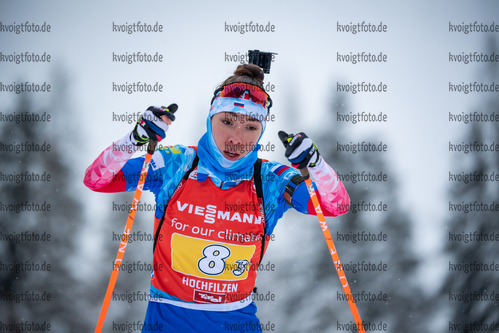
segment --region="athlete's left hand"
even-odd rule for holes
[[[306,167],[314,167],[319,161],[319,157],[320,155],[316,145],[305,133],[301,132],[297,134],[288,134],[281,130],[278,134],[281,140],[286,148],[285,157],[289,160],[293,167],[300,169],[304,169]]]

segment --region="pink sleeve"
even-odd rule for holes
[[[323,213],[327,216],[331,215],[335,216],[343,214],[349,210],[350,200],[349,196],[343,184],[335,172],[324,160],[320,155],[320,162],[314,167],[308,167],[310,177],[317,187],[318,196],[322,206],[328,211]]]
[[[129,138],[129,133],[126,136],[114,143],[101,153],[91,165],[86,169],[84,177],[84,184],[93,191],[98,191],[112,183],[115,183],[113,188],[125,190],[126,183],[123,177],[116,177],[120,172],[123,166],[140,147],[138,147],[132,144]]]

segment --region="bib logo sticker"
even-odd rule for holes
[[[242,259],[244,260],[238,260],[234,263],[238,264],[236,269],[232,270],[232,272],[235,276],[239,276],[243,274],[247,269],[246,270],[247,264],[248,266],[250,262],[246,259]]]
[[[191,179],[197,180],[197,169],[195,170],[193,170],[189,176],[190,180]]]
[[[208,292],[206,292],[198,290],[194,290],[194,300],[199,302],[206,303],[217,303],[215,304],[225,303],[226,297],[224,294],[220,294]]]
[[[198,238],[183,235],[173,232],[171,240],[171,265],[172,269],[183,274],[189,275],[194,277],[215,280],[232,281],[243,280],[247,278],[250,265],[250,261],[254,254],[256,249],[256,245],[244,245],[210,241]]]

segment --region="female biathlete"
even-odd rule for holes
[[[207,131],[200,139],[197,146],[176,145],[159,148],[153,155],[144,188],[155,193],[156,207],[154,226],[155,236],[150,295],[143,332],[148,332],[151,328],[168,333],[211,332],[229,332],[240,328],[247,332],[262,332],[252,298],[258,267],[277,222],[290,207],[306,214],[315,214],[306,186],[298,170],[307,167],[326,216],[335,216],[345,213],[349,206],[349,196],[336,174],[320,155],[314,143],[303,133],[288,136],[285,154],[293,167],[258,159],[258,143],[266,127],[266,121],[272,101],[263,88],[264,74],[260,67],[251,64],[239,65],[235,72],[215,91],[207,119]],[[132,154],[152,138],[161,141],[175,117],[164,108],[149,107],[144,113],[132,132],[106,149],[86,170],[84,180],[86,186],[97,192],[135,191],[145,157],[131,158]]]

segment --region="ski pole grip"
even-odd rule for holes
[[[174,103],[170,104],[167,108],[166,106],[161,106],[160,108],[152,106],[147,109],[151,111],[152,111],[154,115],[160,118],[162,117],[160,116],[166,115],[171,121],[175,121],[175,117],[174,113],[178,110],[178,105]]]
[[[147,151],[147,153],[152,155],[155,151],[157,145],[157,141],[151,139],[148,144]]]
[[[299,170],[301,174],[304,179],[308,179],[309,177],[309,172],[306,166],[305,168],[299,169]]]
[[[283,144],[285,148],[287,148],[289,141],[288,143],[288,138],[291,138],[292,136],[293,135],[289,135],[285,132],[281,130],[281,131],[278,132],[278,136],[280,140]]]

